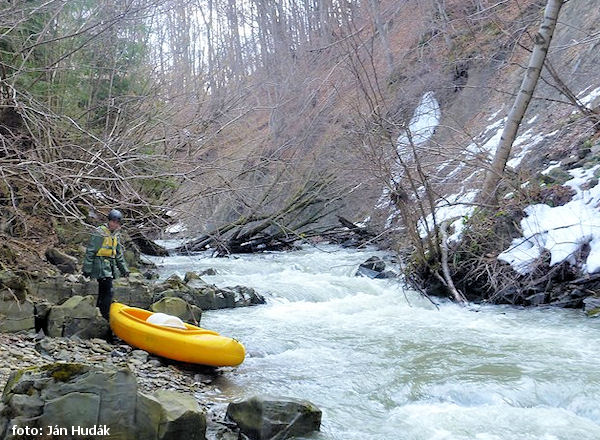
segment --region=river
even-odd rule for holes
[[[248,352],[243,365],[223,372],[215,384],[199,397],[224,404],[229,400],[263,394],[295,397],[309,400],[323,411],[322,431],[308,438],[325,440],[600,440],[600,319],[587,319],[581,311],[554,309],[525,309],[501,306],[461,306],[440,300],[437,307],[414,291],[405,290],[397,280],[374,280],[353,276],[358,265],[372,255],[384,255],[372,250],[350,250],[327,246],[296,251],[215,259],[204,256],[179,256],[156,259],[162,276],[213,267],[219,274],[202,278],[219,286],[246,285],[265,295],[268,304],[254,307],[204,312],[201,325],[242,341]]]

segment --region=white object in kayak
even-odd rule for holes
[[[178,317],[162,313],[152,313],[146,320],[146,322],[157,325],[182,329],[186,329],[184,322]]]

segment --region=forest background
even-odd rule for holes
[[[173,0],[16,0],[3,2],[0,14],[0,231],[3,237],[1,265],[22,270],[45,264],[47,248],[56,246],[78,257],[90,225],[101,221],[109,208],[120,207],[125,213],[130,234],[157,234],[170,225],[188,237],[202,235],[200,244],[213,246],[222,253],[257,250],[325,236],[341,216],[360,226],[367,218],[370,235],[401,251],[415,285],[455,295],[470,291],[474,297],[521,304],[549,280],[549,256],[540,259],[539,270],[524,278],[496,258],[516,236],[524,208],[536,202],[562,204],[570,199],[562,178],[539,173],[554,161],[594,160],[598,138],[598,102],[579,99],[600,83],[598,13],[594,0],[561,2],[533,0],[297,0],[293,1]],[[495,134],[489,128],[498,114],[506,114],[519,92],[533,48],[539,45],[539,27],[550,4],[563,8],[534,95],[522,118],[531,124],[532,134],[554,133],[553,137],[524,150],[518,166],[494,168],[493,154],[483,148]],[[446,237],[455,218],[435,218],[440,204],[480,207],[466,215],[467,234],[459,244],[451,245]],[[436,123],[422,142],[411,124],[425,96],[435,96]],[[484,187],[486,176],[497,175],[492,198],[453,199]],[[576,279],[579,273],[562,266],[559,281]],[[519,292],[498,293],[508,280]],[[423,235],[423,220],[434,222]]]

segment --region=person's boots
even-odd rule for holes
[[[116,343],[114,334],[113,333],[111,329],[109,328],[106,334],[105,339],[108,344],[114,344]]]

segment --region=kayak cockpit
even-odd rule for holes
[[[118,312],[126,316],[130,319],[154,328],[166,331],[171,331],[176,333],[195,334],[205,334],[220,335],[217,332],[201,328],[190,324],[184,323],[186,329],[158,325],[147,321],[148,317],[153,314],[152,312],[137,308],[129,308],[125,307]]]

